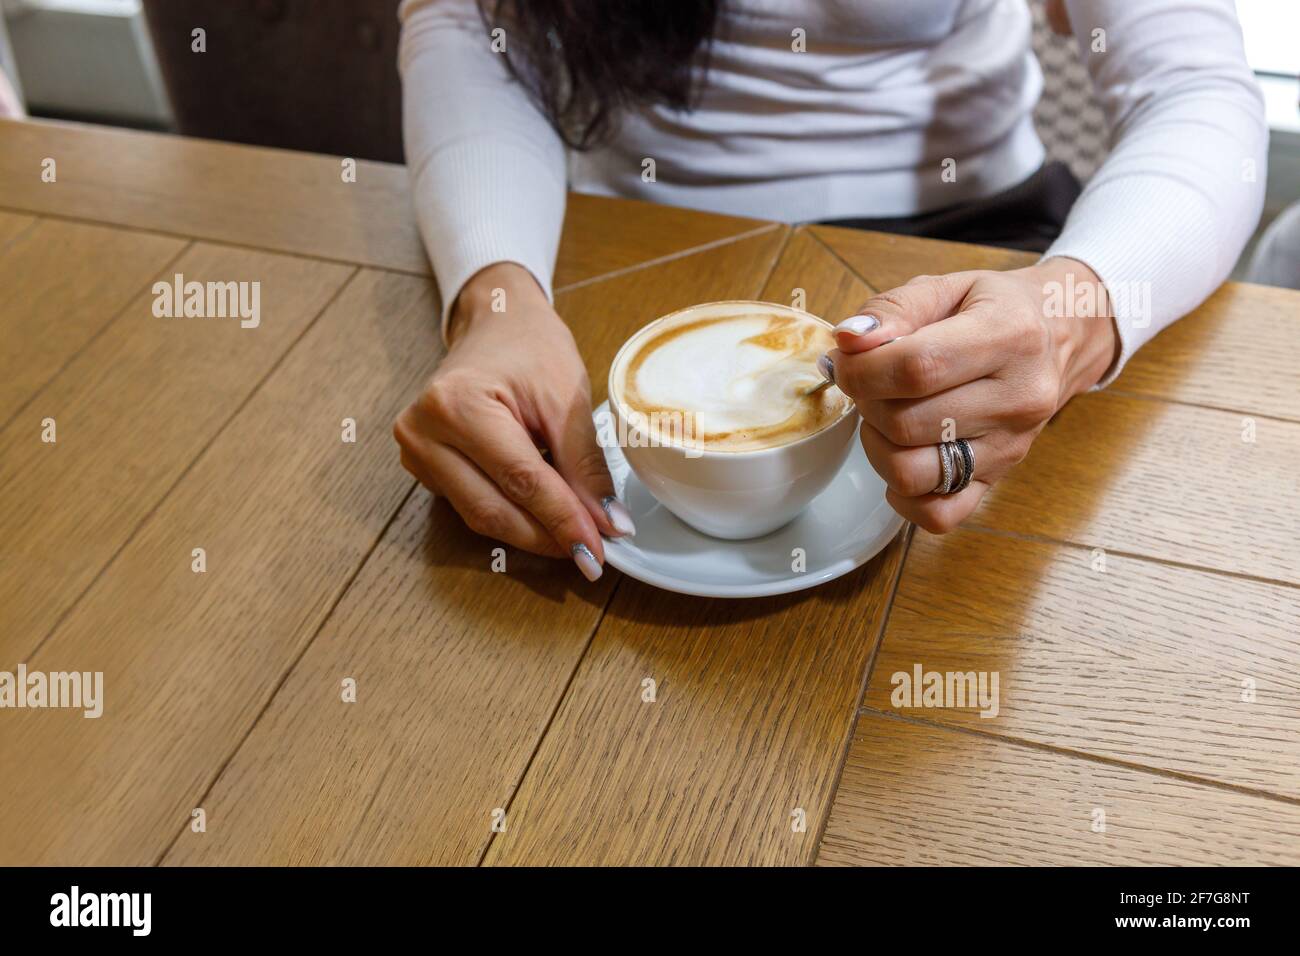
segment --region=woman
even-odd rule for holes
[[[925,232],[927,224],[995,220],[1011,242],[1033,248],[1046,219],[1054,239],[1037,265],[1009,272],[921,277],[873,299],[841,325],[824,370],[855,400],[864,420],[861,440],[897,511],[932,532],[950,531],[972,512],[991,484],[1021,459],[1047,420],[1076,393],[1111,382],[1134,351],[1164,326],[1190,311],[1226,278],[1261,214],[1267,135],[1261,98],[1246,62],[1231,0],[1050,0],[1049,13],[1058,29],[1074,31],[1114,133],[1114,149],[1061,224],[1049,222],[1063,187],[1048,182],[1030,114],[1041,87],[1024,0],[684,0],[662,4],[591,0],[502,0],[479,12],[470,0],[404,0],[401,61],[407,155],[420,224],[443,297],[447,356],[395,428],[405,467],[454,506],[474,530],[531,551],[572,558],[589,579],[602,572],[601,537],[635,533],[627,511],[615,498],[591,424],[589,386],[571,335],[550,304],[550,278],[564,211],[568,146],[571,188],[789,222],[871,217],[871,225]],[[973,481],[950,494],[939,444],[949,420],[974,456]],[[493,311],[494,290],[504,290],[509,313]],[[655,182],[641,178],[646,157],[656,159]]]

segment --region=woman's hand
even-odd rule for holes
[[[589,380],[570,333],[528,271],[513,263],[499,263],[478,272],[462,290],[451,315],[448,352],[418,398],[400,415],[394,427],[403,466],[434,493],[447,498],[473,531],[542,555],[571,557],[590,581],[601,575],[604,558],[601,536],[635,533],[629,514],[617,498],[592,423]],[[506,311],[493,311],[493,305],[504,302]]]
[[[1097,383],[1118,357],[1118,335],[1108,311],[1102,283],[1088,267],[1075,260],[1054,257],[1027,268],[1006,272],[979,271],[918,277],[867,302],[857,314],[836,327],[837,348],[822,362],[838,386],[854,400],[864,420],[860,437],[869,460],[888,485],[887,500],[901,515],[935,534],[950,531],[971,515],[992,483],[1023,459],[1041,428],[1071,397]],[[942,480],[938,442],[968,438],[975,455],[974,479],[964,490],[947,496],[933,493]],[[1100,308],[1076,309],[1086,287]]]

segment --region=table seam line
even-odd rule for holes
[[[518,777],[511,794],[504,806],[504,818],[507,822],[516,799],[522,791],[529,773],[550,733],[556,719],[569,695],[583,664],[595,641],[618,591],[626,577],[621,575],[611,588],[608,596],[566,681],[544,726],[538,735],[535,745]],[[491,831],[475,864],[476,867],[484,867],[491,850],[496,841],[497,831]]]
[[[864,704],[856,716],[872,715],[937,730],[997,741],[1028,749],[1142,773],[1149,775],[1236,793],[1300,808],[1300,797],[1294,797],[1275,792],[1200,776],[1192,773],[1162,768],[1011,735],[980,730],[883,710]]]
[[[399,266],[373,264],[352,259],[347,259],[221,238],[216,238],[184,232],[140,226],[109,219],[100,219],[46,211],[39,212],[9,205],[0,205],[0,211],[103,228],[117,229],[157,237],[178,239],[242,249],[249,251],[290,256],[344,266],[369,268],[433,280],[431,268],[421,271]]]
[[[286,666],[274,686],[270,689],[257,713],[243,735],[226,756],[194,804],[199,807],[207,799],[262,719],[269,710],[292,674],[325,628],[356,582],[361,573],[400,515],[419,485],[419,481],[411,481],[410,485],[324,612],[320,621],[294,657]],[[188,824],[183,824],[152,865],[160,866],[183,834]],[[365,822],[363,815],[357,823],[358,830]]]
[[[1154,402],[1176,405],[1236,415],[1244,415],[1284,424],[1300,424],[1300,417],[1290,417],[1245,409],[1210,404],[1180,399],[1172,399],[1161,396],[1127,390],[1122,388],[1108,387],[1100,394],[1114,395],[1139,401]]]
[[[1103,550],[1106,554],[1180,570],[1209,574],[1294,590],[1300,590],[1300,582],[1269,578],[1244,572],[1234,571],[1136,552],[1049,536],[978,524],[963,524],[958,530],[991,535],[1009,539],[1041,544],[1048,544],[1084,551]]]
[[[19,213],[6,209],[5,212],[31,219],[29,223],[23,227],[14,235],[0,245],[0,255],[4,254],[12,247],[21,241],[41,223],[42,217],[32,213]]]
[[[544,744],[549,736],[555,720],[569,696],[580,670],[597,638],[605,619],[626,576],[621,574],[613,587],[563,688],[557,698],[556,703],[544,726],[504,808],[507,821],[516,799],[523,789],[529,774]],[[787,230],[778,248],[774,251],[770,265],[757,284],[756,295],[761,295],[787,246],[794,230]],[[489,836],[475,866],[484,867],[495,843],[497,834],[494,830]],[[781,223],[771,223],[727,242],[760,235],[781,227]],[[715,241],[710,248],[723,244]],[[693,251],[704,251],[702,247]],[[593,281],[611,277],[605,276]],[[556,289],[556,294],[564,290]],[[575,286],[569,285],[566,290]]]
[[[780,243],[773,253],[769,265],[758,284],[754,294],[756,298],[764,295],[789,246],[791,240],[798,232],[798,228],[792,229],[787,227]]]
[[[781,223],[767,223],[762,226],[733,236],[714,240],[655,258],[575,281],[554,289],[553,293],[557,295],[585,287],[614,278],[618,278],[644,269],[661,265],[737,242],[756,237],[780,227]]]
[[[845,737],[841,744],[838,762],[828,793],[828,802],[813,843],[811,856],[805,865],[809,867],[816,866],[840,788],[851,751],[859,716],[864,706],[865,697],[877,658],[886,636],[888,622],[904,571],[914,532],[914,525],[907,523],[903,531],[904,540],[897,568],[894,574],[885,608],[859,688],[855,704],[851,712]]]
[[[848,262],[838,251],[819,236],[813,227],[817,224],[805,224],[798,227],[818,244],[847,270],[860,281],[867,285],[872,295],[876,295],[883,291],[878,285]]]
[[[912,239],[933,242],[947,242],[959,245],[967,245],[1003,253],[1022,253],[1030,258],[1024,265],[1033,265],[1032,254],[1024,251],[979,243],[966,243],[955,240],[943,240],[925,236],[919,236],[900,233],[889,233],[867,229],[857,229],[853,227],[831,226],[818,222],[805,223],[810,233],[863,281],[879,293],[893,287],[878,284],[870,279],[847,261],[829,242],[818,234],[818,230],[825,228],[841,228],[856,233],[870,233],[891,238]],[[1008,270],[982,270],[986,271],[1010,271]],[[980,270],[963,270],[967,271],[982,271]]]
[[[30,662],[53,636],[140,532],[149,522],[231,424],[278,370],[320,318],[336,301],[360,270],[353,266],[352,272],[331,295],[298,335],[284,349],[264,375],[253,386],[248,393],[237,405],[135,525],[121,543],[105,561],[85,587],[59,616],[25,659]]]
[[[287,256],[331,264],[362,268],[425,279],[437,283],[431,267],[419,272],[414,268],[334,257],[277,247],[150,228],[104,219],[95,219],[45,211],[39,212],[19,207],[0,205],[0,212],[33,217],[35,222],[24,228],[24,233],[42,219],[62,221],[104,228],[113,228],[153,236],[228,247],[253,252]],[[584,286],[601,280],[618,276],[756,236],[784,225],[774,220],[735,235],[709,241],[642,262],[599,273],[553,289],[555,294]],[[0,248],[2,254],[7,245]]]
[[[118,310],[111,315],[88,339],[79,346],[43,381],[30,394],[11,414],[0,426],[0,432],[7,430],[23,412],[27,410],[50,385],[66,372],[69,367],[111,328],[121,320],[133,303],[163,277],[194,245],[194,240],[189,240],[155,272],[151,273],[144,286],[137,292],[132,293]]]
[[[890,588],[890,595],[863,676],[860,680],[857,697],[849,715],[848,725],[840,746],[836,766],[827,794],[827,803],[812,844],[809,856],[802,865],[811,867],[815,865],[835,801],[844,768],[847,763],[857,722],[858,711],[862,704],[876,655],[883,640],[890,609],[900,581],[906,556],[910,548],[911,527],[909,524],[904,532],[905,538],[903,548]],[[801,225],[787,230],[756,293],[761,296],[771,282],[794,238],[802,234],[812,235]]]

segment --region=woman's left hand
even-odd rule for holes
[[[869,460],[888,485],[887,497],[894,510],[928,531],[946,534],[972,514],[990,486],[1024,458],[1038,432],[1071,397],[1099,382],[1119,354],[1119,337],[1107,308],[1104,287],[1094,272],[1076,260],[1054,257],[1027,268],[1005,272],[977,271],[919,277],[873,298],[836,328],[837,348],[827,355],[835,383],[854,400],[864,420],[860,437]],[[974,478],[964,490],[948,496],[934,493],[942,478],[938,442],[968,438],[975,456]]]

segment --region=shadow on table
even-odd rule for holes
[[[492,567],[504,565],[510,578],[548,601],[561,603],[570,591],[592,602],[605,603],[606,589],[617,586],[622,593],[636,588],[650,593],[647,600],[630,602],[633,608],[644,607],[648,615],[670,625],[703,620],[710,622],[699,626],[719,626],[783,612],[811,599],[834,606],[852,601],[855,590],[865,587],[881,562],[880,556],[839,580],[803,592],[756,599],[724,599],[693,597],[662,590],[628,578],[610,567],[598,582],[586,583],[569,561],[534,555],[471,532],[448,502],[440,499],[418,506],[426,512],[422,548],[423,563],[438,575],[456,569],[462,578],[467,573],[485,585],[497,574]],[[427,492],[417,488],[414,495],[428,497]],[[627,599],[616,596],[620,604],[627,604]]]
[[[1095,638],[1104,638],[1089,605],[1107,600],[1107,583],[1088,569],[1093,556],[1078,547],[1112,547],[1097,517],[1116,496],[1150,495],[1153,501],[1163,493],[1161,482],[1139,462],[1144,444],[1159,440],[1161,404],[1151,402],[1151,414],[1116,420],[1113,400],[1102,394],[1073,401],[1040,435],[1024,464],[994,489],[969,522],[978,529],[938,537],[918,530],[912,543],[865,700],[869,707],[887,713],[913,714],[912,707],[894,708],[889,674],[909,671],[918,664],[940,672],[985,672],[1000,675],[1003,716],[1009,716],[1032,695],[1055,694],[1041,672],[1042,651],[1025,650],[1036,642],[1057,641],[1064,648],[1077,641],[1070,667],[1082,667]],[[990,732],[997,721],[983,722],[973,711],[945,713],[941,721]],[[941,772],[924,753],[899,755],[899,771]],[[935,719],[923,706],[914,715]],[[1037,670],[1025,670],[1033,659]]]
[[[559,604],[563,602],[567,593],[572,592],[593,604],[605,604],[608,589],[618,577],[616,572],[608,571],[598,582],[587,582],[570,561],[535,555],[472,532],[448,502],[441,497],[429,503],[430,495],[421,488],[413,493],[425,500],[420,508],[428,513],[424,523],[423,558],[425,564],[433,573],[444,574],[455,569],[466,586],[487,586],[503,575],[546,600]],[[505,570],[496,571],[494,566]]]
[[[610,600],[608,617],[662,629],[725,628],[776,618],[796,623],[825,614],[831,620],[839,614],[863,615],[863,592],[875,592],[869,602],[888,602],[891,590],[876,579],[897,542],[859,569],[835,581],[801,592],[758,599],[720,599],[695,597],[664,591],[625,577],[611,568],[593,585],[583,580],[568,561],[535,556],[472,533],[445,500],[430,505],[423,547],[424,562],[432,569],[462,569],[487,582],[495,560],[504,560],[509,577],[550,602],[561,603],[570,591],[594,603],[605,603],[610,586],[619,588]],[[1131,460],[1159,416],[1143,419],[1140,427],[1126,427],[1102,414],[1104,399],[1084,397],[1075,401],[1043,431],[1030,454],[1011,479],[991,491],[987,505],[973,516],[973,524],[981,524],[981,514],[992,512],[1018,522],[1027,509],[1054,510],[1057,518],[1068,514],[1067,540],[1078,540],[1111,493],[1112,483],[1132,479],[1119,464]],[[1039,579],[1023,580],[1018,608],[1031,608]],[[945,560],[943,544],[924,550],[931,560]],[[1013,631],[1024,625],[1021,614],[1002,623]],[[791,613],[806,604],[821,609],[815,613]],[[944,603],[948,594],[936,592],[932,600]],[[964,569],[956,565],[951,571],[955,581]]]
[[[707,630],[721,635],[730,632],[743,634],[769,628],[785,628],[788,632],[832,626],[870,625],[877,602],[886,601],[892,589],[891,556],[900,547],[908,525],[880,554],[863,566],[834,581],[802,591],[769,597],[736,599],[697,597],[668,592],[623,575],[602,627],[630,627],[635,633]]]

